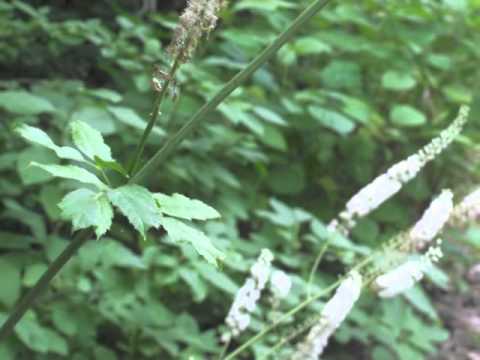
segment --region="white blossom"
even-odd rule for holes
[[[396,268],[380,276],[375,279],[375,286],[379,289],[378,293],[380,297],[386,298],[393,297],[413,287],[415,283],[423,278],[424,263],[418,259],[416,260],[410,260]]]
[[[410,259],[401,265],[377,277],[374,282],[374,287],[377,291],[379,296],[383,298],[388,298],[396,296],[406,291],[414,286],[418,281],[422,280],[425,271],[432,266],[432,264],[439,261],[443,257],[443,253],[441,249],[442,240],[438,239],[436,245],[430,247],[423,257]]]
[[[290,277],[284,272],[280,270],[277,270],[272,273],[272,275],[270,280],[271,288],[275,298],[281,299],[286,298],[292,286],[292,282]]]
[[[480,218],[480,187],[465,197],[459,204],[455,206],[450,219],[449,220],[449,224],[455,226],[462,226],[467,223],[476,220]]]
[[[337,219],[332,220],[328,228],[331,230],[337,230],[346,234],[354,227],[356,219],[367,215],[393,196],[401,189],[403,185],[415,177],[426,164],[442,152],[455,138],[459,134],[467,120],[469,108],[466,106],[461,107],[457,117],[450,126],[441,132],[439,136],[434,139],[415,154],[389,168],[385,173],[379,176],[363,188],[347,202],[345,211],[342,211]]]
[[[267,249],[263,249],[255,264],[251,267],[250,271],[251,277],[247,278],[244,284],[238,291],[233,302],[225,321],[229,329],[222,337],[222,341],[227,342],[233,337],[237,336],[249,326],[251,318],[251,313],[253,313],[260,298],[263,290],[270,276],[271,268],[271,263],[273,260],[273,254]]]
[[[328,301],[322,310],[319,322],[311,328],[305,340],[299,344],[297,350],[291,359],[294,360],[317,360],[323,352],[327,344],[329,339],[335,331],[345,319],[352,309],[355,303],[358,299],[361,293],[362,283],[362,276],[355,271],[350,273],[348,277],[341,283],[333,297]]]
[[[415,246],[419,249],[423,247],[435,238],[445,225],[449,219],[453,209],[453,193],[449,190],[443,190],[441,194],[431,202],[431,203],[420,219],[409,232],[410,239]]]

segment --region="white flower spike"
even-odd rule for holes
[[[271,263],[273,260],[273,254],[267,249],[263,249],[257,261],[250,270],[251,276],[247,279],[242,287],[238,291],[226,318],[226,323],[229,329],[222,337],[222,341],[227,342],[233,337],[237,336],[246,329],[250,325],[251,314],[255,309],[257,303],[261,296],[261,293],[270,277],[271,267]]]
[[[329,230],[338,230],[346,236],[355,225],[356,219],[363,217],[367,215],[393,196],[401,189],[403,185],[415,177],[426,164],[442,152],[458,135],[462,129],[468,118],[469,110],[468,106],[462,106],[457,117],[450,126],[441,132],[439,136],[434,139],[415,154],[389,168],[385,173],[379,176],[363,188],[348,201],[346,205],[346,209],[340,213],[338,219],[334,219],[329,225]]]
[[[449,190],[443,190],[439,196],[433,200],[418,222],[414,226],[409,233],[410,240],[413,246],[420,249],[433,240],[443,228],[449,219],[453,209],[453,193]]]
[[[292,282],[289,276],[284,272],[280,270],[275,270],[272,274],[270,281],[271,287],[272,292],[275,298],[279,299],[283,299],[287,297],[289,293],[292,286]]]
[[[328,340],[345,319],[352,309],[355,303],[358,299],[361,293],[362,283],[362,276],[355,271],[350,273],[348,277],[341,283],[333,297],[327,302],[322,311],[320,321],[315,325],[311,329],[305,340],[299,344],[297,350],[290,360],[317,360],[323,352],[328,343]]]

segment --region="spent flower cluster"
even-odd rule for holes
[[[222,0],[189,0],[187,7],[184,12],[180,17],[180,21],[175,31],[174,38],[168,49],[172,58],[176,58],[181,63],[185,63],[190,60],[198,45],[203,36],[207,36],[216,26],[218,19],[218,14],[222,7],[226,5],[226,1]]]

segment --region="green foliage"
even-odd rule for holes
[[[7,280],[0,294],[0,310],[4,316],[68,243],[72,229],[93,228],[100,240],[88,242],[53,282],[53,286],[16,328],[16,335],[0,346],[0,359],[162,359],[215,358],[221,350],[218,333],[236,291],[263,246],[275,252],[276,266],[294,274],[294,288],[288,306],[302,300],[309,272],[319,248],[326,242],[325,224],[342,209],[347,198],[392,163],[410,154],[444,127],[455,114],[459,104],[470,101],[475,91],[479,40],[478,4],[473,1],[349,1],[333,2],[245,84],[237,89],[143,186],[129,184],[124,164],[129,164],[156,95],[150,89],[152,66],[169,64],[165,50],[179,15],[165,2],[158,2],[160,10],[139,16],[131,2],[102,2],[39,6],[47,2],[0,1],[0,32],[11,41],[0,42],[0,127],[0,195],[0,269]],[[201,47],[192,63],[181,68],[177,77],[178,98],[168,98],[146,147],[144,161],[208,99],[281,31],[310,1],[235,1],[223,12],[221,25]],[[478,124],[472,121],[460,140],[465,147],[455,146],[430,166],[400,194],[359,225],[350,238],[335,237],[315,279],[314,290],[327,286],[343,271],[395,233],[413,223],[432,195],[445,187],[463,189],[478,181],[479,170],[475,153],[479,139]],[[434,351],[447,335],[436,315],[429,291],[416,290],[403,298],[383,302],[365,297],[332,343],[324,359],[348,359],[360,354],[373,359],[422,359]],[[284,328],[265,337],[245,358],[255,358],[297,325],[286,323]],[[252,330],[265,326],[272,311],[267,300],[255,314]],[[320,305],[315,303],[294,321],[300,323],[317,314]],[[478,249],[478,228],[467,231],[466,239]],[[437,285],[449,281],[437,273],[427,279]],[[15,128],[29,144],[14,137]],[[113,220],[113,208],[121,214]]]

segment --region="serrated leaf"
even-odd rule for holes
[[[88,189],[78,189],[66,195],[58,205],[62,212],[61,214],[63,218],[72,221],[74,230],[82,229],[91,227],[95,227],[95,232],[98,238],[104,235],[111,227],[113,216],[113,210],[104,192],[97,193]]]
[[[155,193],[154,197],[157,201],[161,212],[167,215],[189,220],[195,219],[196,220],[205,220],[219,218],[220,214],[213,208],[198,200],[192,199],[180,194],[176,193],[171,196],[159,193]]]
[[[152,194],[146,188],[136,185],[126,185],[110,191],[108,193],[108,197],[113,204],[127,217],[129,221],[144,239],[146,231],[151,227],[158,228],[161,224],[162,217],[160,211]]]
[[[84,162],[85,160],[80,152],[73,148],[65,146],[60,146],[56,145],[46,133],[40,129],[26,125],[21,125],[16,131],[25,139],[31,142],[45,147],[54,151],[59,158],[73,160],[77,161]]]
[[[97,157],[105,161],[114,161],[111,155],[111,150],[109,146],[105,144],[104,140],[100,132],[96,130],[86,123],[81,121],[74,121],[71,126],[72,134],[72,138],[76,146],[89,158],[93,160]]]
[[[84,183],[91,184],[96,186],[102,190],[108,189],[108,186],[98,179],[95,175],[88,171],[84,169],[77,166],[71,165],[48,165],[40,164],[36,162],[32,162],[30,166],[35,166],[44,170],[56,177],[74,180]]]
[[[183,242],[181,241],[189,242],[201,256],[205,258],[207,262],[211,263],[212,265],[217,266],[217,260],[221,260],[224,258],[224,254],[213,246],[209,238],[201,231],[185,224],[181,221],[173,218],[164,218],[162,221],[162,225],[165,229],[172,240],[176,242]]]
[[[37,96],[25,91],[2,91],[0,94],[0,107],[2,107],[8,111],[15,114],[29,115],[33,115],[38,114],[44,112],[54,112],[55,110],[54,106],[47,100],[41,97]]]

